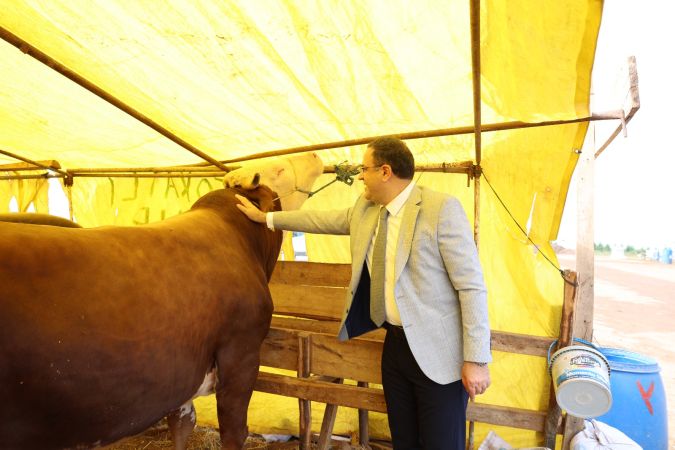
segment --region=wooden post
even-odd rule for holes
[[[359,431],[359,444],[362,448],[366,449],[370,448],[369,435],[369,427],[368,410],[362,409],[358,409]],[[368,383],[359,381],[357,383],[357,387],[368,387]]]
[[[300,450],[311,450],[311,400],[299,398],[299,424]],[[310,353],[311,345],[311,335],[307,333],[300,333],[298,336],[298,366],[297,370],[299,378],[308,378],[310,375],[310,365],[311,357]]]
[[[578,184],[578,201],[577,211],[578,219],[576,257],[576,270],[578,274],[578,302],[574,328],[575,336],[588,340],[592,340],[594,295],[594,167],[595,161],[593,149],[594,145],[582,152],[579,163],[580,173]],[[594,144],[595,127],[591,125],[592,138]]]
[[[481,0],[470,0],[470,22],[472,67],[473,107],[474,131],[474,146],[476,165],[480,168],[482,149],[482,113],[481,109],[482,105],[481,90],[481,64],[480,41],[481,34],[480,9]],[[474,180],[475,184],[475,200],[474,211],[475,215],[474,228],[474,237],[477,248],[479,244],[479,179],[477,175]],[[467,449],[474,450],[474,421],[469,422]]]
[[[338,409],[338,405],[334,404],[326,404],[324,415],[317,448],[319,450],[328,450],[331,442],[331,438]],[[339,384],[343,383],[343,379],[339,378],[334,382]]]
[[[577,273],[572,271],[566,271],[564,275],[564,295],[558,343],[555,350],[568,346],[572,343],[577,280]],[[557,433],[562,415],[562,411],[557,403],[552,379],[549,398],[549,406],[546,419],[544,435],[544,446],[553,449],[555,448],[556,438]]]
[[[591,341],[593,336],[594,281],[594,197],[595,127],[591,125],[591,145],[587,145],[581,155],[579,163],[579,174],[577,200],[577,222],[576,270],[578,274],[577,303],[573,335]],[[567,415],[565,422],[563,441],[563,450],[568,450],[571,439],[575,434],[583,429],[583,419]]]

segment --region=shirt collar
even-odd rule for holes
[[[387,209],[390,215],[394,216],[398,215],[404,205],[408,199],[414,187],[415,183],[411,181],[404,190],[399,193],[394,199],[385,206]]]

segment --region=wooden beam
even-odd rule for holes
[[[73,178],[79,177],[96,178],[186,178],[223,177],[227,172],[215,169],[210,166],[187,167],[179,166],[168,166],[163,168],[154,167],[142,168],[84,168],[70,169],[57,177],[69,176]],[[416,172],[460,173],[468,175],[470,180],[474,175],[475,169],[472,163],[461,162],[457,163],[453,162],[447,163],[428,164],[416,166]],[[23,179],[48,178],[48,174],[40,175],[14,175],[4,176],[0,179],[10,180]],[[334,166],[326,166],[323,173],[335,173]],[[232,171],[242,166],[229,166]],[[31,168],[25,170],[35,170],[38,168]]]
[[[112,172],[108,173],[104,172],[96,173],[72,173],[73,178],[77,177],[82,178],[195,178],[218,177],[223,177],[226,172],[220,171],[206,171],[198,173],[177,172],[163,173],[128,173]]]
[[[383,342],[360,340],[340,341],[334,336],[313,333],[311,341],[311,356],[310,371],[314,374],[325,375],[345,379],[349,379],[381,384],[382,382],[380,368]]]
[[[295,147],[258,153],[252,153],[242,157],[225,160],[225,164],[278,156],[314,151],[348,147],[367,144],[378,138],[392,135],[404,140],[431,138],[475,133],[475,126],[467,126],[402,133],[393,133],[386,135],[380,135],[326,143]],[[612,111],[593,115],[571,119],[536,122],[528,122],[514,121],[481,125],[481,132],[488,132],[560,125],[595,121],[614,120],[622,120],[622,111]]]
[[[11,171],[15,172],[33,170],[42,170],[46,167],[52,170],[61,168],[60,164],[55,160],[44,160],[42,161],[36,161],[33,163],[24,162],[18,163],[0,165],[0,172],[5,171]],[[34,163],[39,164],[37,167]]]
[[[484,423],[514,428],[526,429],[543,433],[545,420],[546,412],[542,411],[536,411],[519,408],[491,405],[472,402],[467,406],[467,420]]]
[[[39,169],[52,171],[60,174],[63,176],[67,176],[66,172],[60,169],[60,165],[57,167],[53,167],[46,165],[41,162],[29,159],[8,151],[0,149],[0,154],[11,157],[29,165],[29,166],[33,166],[33,170],[39,170]],[[2,167],[0,165],[0,170]]]
[[[555,338],[514,333],[491,330],[491,346],[492,350],[497,351],[542,357],[546,357],[548,348]],[[292,332],[292,330],[310,332],[324,334],[333,337],[337,336],[339,325],[339,321],[312,320],[308,320],[300,318],[290,317],[273,316],[271,325],[273,329],[282,329]],[[355,340],[369,340],[383,342],[386,332],[382,329],[378,329],[361,336]]]
[[[382,389],[366,388],[361,388],[352,385],[338,384],[322,381],[312,381],[299,378],[264,372],[260,372],[254,388],[257,391],[292,397],[308,399],[322,403],[333,404],[355,408],[360,408],[378,412],[386,412],[386,406]]]
[[[630,56],[628,60],[629,94],[631,101],[631,103],[628,114],[621,121],[621,122],[614,131],[608,138],[602,146],[595,151],[594,157],[597,159],[600,154],[606,149],[622,130],[625,132],[627,123],[631,120],[640,107],[639,87],[637,69],[635,56]]]
[[[272,318],[271,327],[289,330],[301,330],[310,332],[327,334],[337,336],[339,326],[339,322],[336,320],[332,321],[320,320],[311,320],[303,318],[289,317],[274,315]],[[385,333],[384,330],[375,330],[379,331],[378,335],[383,342]]]
[[[212,167],[208,166],[166,166],[164,167],[140,167],[118,168],[77,168],[69,169],[69,172],[75,176],[81,176],[90,173],[96,174],[107,173],[125,173],[129,174],[138,173],[185,173],[213,172],[224,173],[223,171],[218,171]],[[230,166],[231,171],[241,167],[242,166]]]
[[[21,180],[38,179],[61,178],[60,176],[51,176],[47,171],[46,173],[31,175],[20,175],[0,176],[0,180]]]
[[[228,167],[200,150],[151,119],[85,78],[54,59],[50,56],[38,49],[0,25],[0,37],[10,44],[14,46],[24,53],[34,58],[84,88],[156,131],[170,140],[213,165],[226,172],[229,171]]]
[[[343,288],[316,286],[296,286],[272,283],[269,286],[272,296],[274,304],[274,312],[281,315],[286,314],[302,317],[316,319],[339,320],[342,315],[347,288]]]
[[[491,346],[492,350],[513,353],[529,355],[533,356],[546,357],[548,348],[555,338],[507,332],[491,330]]]
[[[271,328],[263,342],[261,348],[261,365],[289,370],[297,370],[297,364],[299,351],[298,342],[298,338],[299,332],[282,329]]]
[[[297,286],[302,285],[334,287],[344,288],[349,285],[351,274],[351,264],[345,264],[317,263],[298,261],[278,261],[275,267],[270,283],[273,284],[281,284]]]
[[[310,380],[265,372],[260,371],[255,386],[254,390],[279,395],[301,398],[319,402],[378,412],[387,413],[383,390],[380,389]],[[478,403],[471,403],[467,409],[467,420],[471,420],[484,423],[543,432],[546,412]]]

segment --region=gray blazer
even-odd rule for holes
[[[435,382],[445,384],[461,379],[461,368],[464,361],[491,362],[490,329],[488,319],[486,290],[472,231],[463,208],[455,197],[425,188],[416,186],[405,204],[395,262],[395,297],[406,336],[414,357],[424,373]],[[352,275],[339,335],[340,340],[349,339],[345,322],[361,276],[368,248],[377,225],[379,206],[361,196],[352,208],[330,211],[298,211],[276,212],[273,218],[275,228],[313,233],[350,235],[350,247],[352,259]]]

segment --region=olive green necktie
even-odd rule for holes
[[[385,299],[384,295],[385,283],[385,262],[388,212],[385,207],[381,207],[380,212],[379,225],[374,245],[371,268],[370,305],[370,312],[371,320],[379,327],[385,322]]]

